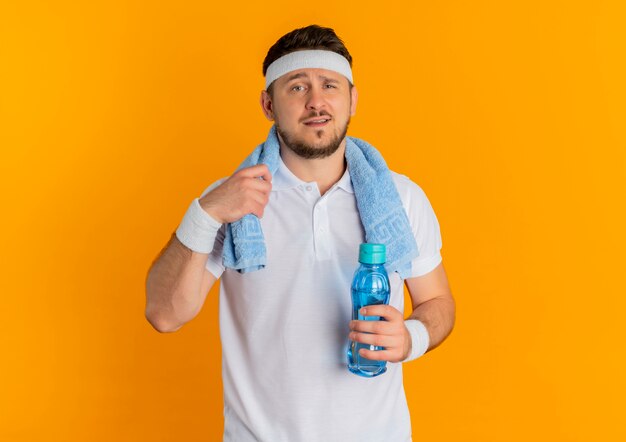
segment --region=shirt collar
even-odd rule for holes
[[[353,187],[350,176],[349,171],[349,165],[340,179],[335,185],[340,188],[350,193],[354,193]]]
[[[272,180],[272,191],[279,191],[291,189],[308,184],[308,183],[295,176],[291,170],[287,167],[279,154],[279,164]],[[354,193],[353,187],[352,185],[348,168],[347,167],[342,176],[331,188],[330,191],[335,187],[341,188],[350,193]]]
[[[290,171],[287,167],[283,161],[281,156],[279,154],[278,159],[279,163],[278,167],[273,176],[272,181],[272,191],[288,190],[307,183],[301,180]]]

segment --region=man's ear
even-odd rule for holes
[[[356,108],[358,99],[358,92],[356,86],[353,85],[352,89],[351,90],[351,108],[350,110],[351,116],[354,116],[356,112]]]
[[[261,90],[260,103],[263,112],[267,119],[271,121],[274,120],[273,104],[271,98],[269,94],[266,90]]]

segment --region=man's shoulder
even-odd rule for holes
[[[405,205],[410,201],[420,200],[426,197],[425,193],[421,187],[409,177],[391,170],[390,170],[393,181],[399,194],[401,199]]]

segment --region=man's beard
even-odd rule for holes
[[[342,130],[325,145],[319,146],[318,147],[297,141],[281,129],[276,121],[276,129],[286,146],[296,154],[301,157],[307,159],[316,159],[328,157],[336,152],[346,135],[350,119],[349,117],[348,120]]]

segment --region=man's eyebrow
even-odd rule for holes
[[[338,80],[333,78],[328,77],[321,75],[319,75],[319,78],[323,79],[324,81],[338,83]]]
[[[301,78],[304,77],[308,77],[306,73],[302,72],[294,74],[290,75],[292,76],[287,77],[286,82],[289,82],[295,79]]]
[[[286,81],[287,83],[291,81],[296,79],[305,77],[308,78],[308,75],[304,72],[300,72],[298,73],[290,75],[292,76],[287,77]],[[325,81],[330,82],[338,83],[338,80],[323,75],[319,75],[318,77]]]

